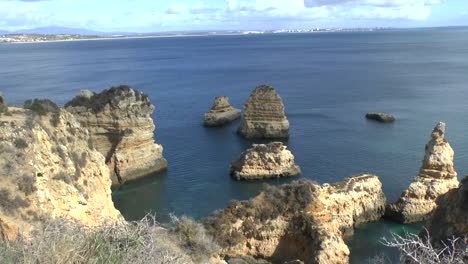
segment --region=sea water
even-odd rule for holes
[[[156,124],[155,140],[164,146],[164,155],[169,163],[169,171],[113,189],[114,203],[127,220],[136,220],[148,213],[155,213],[161,222],[166,222],[170,213],[201,218],[225,206],[233,199],[247,199],[257,195],[265,183],[278,184],[289,182],[294,179],[242,182],[232,180],[229,175],[229,163],[253,143],[266,142],[261,140],[246,140],[235,134],[240,121],[221,128],[203,128],[203,113],[209,110],[215,96],[227,95],[234,107],[242,108],[252,90],[259,84],[272,84],[283,99],[290,124],[290,139],[285,141],[304,172],[299,178],[307,178],[323,183],[332,183],[362,172],[374,173],[380,177],[388,201],[394,201],[416,176],[432,129],[439,120],[447,123],[447,138],[455,151],[455,165],[460,177],[468,173],[468,28],[442,28],[336,33],[288,34],[159,38],[0,45],[0,89],[10,103],[19,104],[29,98],[49,98],[63,105],[82,89],[100,90],[121,84],[127,84],[146,93],[157,108],[153,116]],[[405,226],[386,221],[360,226],[349,242],[352,263],[363,263],[381,252],[393,261],[397,261],[398,253],[382,246],[379,240],[393,232],[419,232],[421,225]],[[369,110],[393,113],[398,120],[392,124],[383,124],[365,120],[364,116]]]

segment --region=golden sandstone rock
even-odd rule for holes
[[[241,111],[231,106],[229,102],[229,98],[226,96],[220,96],[216,97],[211,109],[209,112],[205,113],[204,118],[204,126],[222,126],[233,121],[241,117]]]
[[[154,111],[154,107],[146,95],[127,86],[120,86],[98,93],[83,91],[71,101],[65,105],[67,111],[71,112],[82,125],[90,131],[91,140],[99,152],[104,155],[111,171],[112,181],[114,185],[149,175],[167,168],[167,161],[162,155],[163,147],[154,142],[154,134],[155,126],[151,116]]]
[[[273,87],[265,85],[259,86],[253,91],[244,107],[244,115],[238,132],[243,136],[247,138],[289,138],[289,122],[286,117],[282,100]]]
[[[437,206],[428,222],[427,228],[431,237],[433,243],[440,244],[442,241],[456,237],[459,237],[467,239],[468,233],[468,175],[462,181],[459,187],[452,189],[437,200]]]
[[[450,145],[445,138],[445,123],[439,122],[431,134],[431,138],[425,148],[425,156],[420,170],[418,175],[410,185],[408,189],[404,191],[399,199],[396,203],[387,205],[386,216],[403,223],[409,223],[427,220],[436,206],[436,199],[454,188],[457,188],[459,184],[453,162],[454,156],[454,152]]]
[[[248,256],[267,259],[275,263],[282,263],[287,261],[300,260],[306,263],[348,263],[350,252],[342,237],[352,234],[355,226],[360,224],[379,220],[384,213],[386,200],[382,190],[382,186],[377,176],[362,174],[332,185],[326,184],[320,185],[308,180],[303,180],[275,187],[270,186],[251,200],[234,202],[224,210],[216,212],[204,221],[206,227],[222,248],[222,255],[232,257]]]
[[[247,180],[286,177],[289,176],[294,176],[301,173],[300,167],[295,164],[294,157],[291,151],[287,150],[287,147],[280,142],[274,142],[267,144],[253,144],[251,148],[242,153],[239,159],[231,163],[231,175],[238,180]]]
[[[62,218],[78,222],[89,227],[95,227],[109,222],[122,222],[123,218],[119,211],[115,209],[111,197],[111,183],[110,174],[103,155],[89,146],[90,136],[87,129],[83,128],[73,115],[62,109],[55,112],[39,115],[25,109],[10,107],[10,116],[0,116],[0,176],[2,180],[0,186],[0,231],[3,238],[13,239],[19,234],[27,236],[31,232],[48,220]]]

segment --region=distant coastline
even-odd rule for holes
[[[234,31],[192,32],[170,33],[140,34],[118,35],[91,35],[69,34],[15,34],[17,33],[9,34],[0,34],[0,44],[19,44],[40,43],[61,42],[82,41],[105,40],[132,39],[157,38],[180,37],[197,37],[208,36],[251,35],[274,34],[296,34],[315,33],[348,32],[369,32],[381,30],[387,30],[383,28],[366,28],[344,29],[321,29],[317,28],[315,29],[280,30],[264,30]]]

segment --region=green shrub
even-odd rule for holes
[[[0,115],[3,114],[7,114],[8,112],[8,107],[6,105],[0,104]]]
[[[48,99],[32,99],[34,100],[29,100],[25,101],[24,106],[25,109],[28,109],[40,115],[44,115],[48,113],[55,112],[57,112],[59,108],[55,103]]]
[[[56,175],[51,178],[54,180],[60,180],[68,184],[72,183],[72,179],[66,172],[62,171],[56,174]]]
[[[25,195],[28,195],[32,193],[38,189],[35,186],[36,178],[32,176],[24,175],[18,179],[18,186],[19,190],[25,193]]]
[[[20,149],[24,149],[28,147],[28,143],[22,138],[17,138],[16,140],[15,138],[14,144],[16,148]]]
[[[29,207],[29,202],[18,195],[14,197],[8,189],[0,189],[0,206],[3,210],[9,214],[13,214],[17,209],[24,207]]]

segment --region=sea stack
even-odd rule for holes
[[[40,116],[31,110],[14,107],[10,107],[10,116],[0,116],[0,195],[0,239],[12,240],[21,235],[26,237],[34,231],[40,230],[47,221],[55,219],[65,219],[82,224],[90,228],[115,223],[123,223],[124,220],[119,211],[115,209],[111,195],[110,169],[106,166],[104,156],[96,150],[89,147],[89,133],[87,129],[83,128],[73,115],[62,109],[44,114]]]
[[[454,152],[450,145],[445,138],[445,123],[440,122],[436,126],[431,134],[431,138],[425,148],[425,156],[419,173],[410,185],[408,189],[404,191],[399,199],[396,203],[387,205],[386,216],[403,223],[412,223],[427,220],[436,206],[436,199],[454,188],[457,188],[459,184],[453,162],[454,158]]]
[[[162,155],[163,147],[154,141],[154,135],[155,125],[151,116],[155,109],[146,95],[127,86],[113,87],[100,93],[96,93],[89,91],[83,91],[71,101],[65,105],[67,111],[71,112],[83,126],[91,132],[91,141],[98,151],[103,154],[112,173],[112,181],[113,185],[121,184],[127,181],[143,177],[167,168],[167,161]]]
[[[247,138],[289,138],[289,123],[285,114],[283,102],[281,98],[272,86],[264,85],[259,86],[253,91],[244,107],[244,115],[238,132],[243,136]]]
[[[226,96],[219,96],[216,97],[211,109],[209,112],[205,113],[204,118],[204,125],[209,127],[214,126],[222,126],[233,121],[241,117],[241,111],[231,106],[229,102],[229,98]]]
[[[274,142],[267,144],[253,144],[251,148],[242,153],[239,159],[231,163],[230,169],[232,177],[238,180],[252,180],[283,177],[299,175],[301,171],[299,166],[295,164],[294,157],[293,155],[282,142]]]
[[[334,184],[326,184],[320,185],[309,180],[303,180],[278,186],[269,186],[257,196],[249,200],[232,202],[226,209],[216,212],[204,221],[208,231],[215,239],[222,248],[221,254],[228,257],[250,256],[256,258],[268,259],[272,263],[286,263],[290,261],[301,261],[308,264],[320,264],[325,263],[342,264],[349,263],[350,251],[343,239],[352,234],[355,227],[361,224],[379,220],[384,214],[386,199],[382,189],[382,185],[376,175],[363,174],[346,179],[342,182]]]

